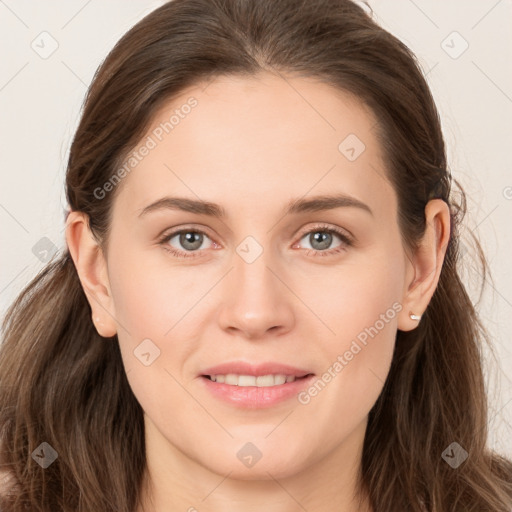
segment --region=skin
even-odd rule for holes
[[[71,211],[67,224],[67,242],[93,313],[93,320],[101,336],[117,334],[129,382],[145,413],[149,492],[144,494],[145,511],[247,511],[294,512],[299,510],[352,512],[372,509],[353,500],[368,414],[380,393],[389,370],[397,329],[412,330],[419,324],[408,313],[423,314],[437,285],[449,235],[449,207],[441,200],[431,200],[426,207],[427,229],[418,249],[411,254],[403,245],[397,221],[397,197],[387,178],[381,151],[372,129],[377,121],[369,109],[347,94],[312,79],[264,74],[257,77],[224,77],[187,89],[158,113],[146,136],[192,95],[199,103],[117,186],[107,255],[103,255],[91,234],[83,214]],[[237,359],[252,362],[275,361],[305,368],[320,378],[365,328],[373,325],[395,303],[402,308],[307,405],[293,399],[264,410],[243,410],[222,402],[205,391],[199,372],[206,367]],[[282,216],[289,200],[337,192],[347,194],[367,204],[374,214],[353,206]],[[146,206],[167,195],[207,200],[224,206],[226,219],[164,208],[138,217]],[[183,227],[202,230],[205,234],[196,258],[178,258],[165,250],[165,245],[186,252],[178,237],[161,244],[158,236]],[[335,255],[313,255],[345,244],[335,235],[324,250],[310,235],[319,223],[351,233],[357,240]],[[350,162],[337,147],[352,132],[367,146],[357,159]],[[147,337],[159,348],[160,356],[148,367],[135,357],[133,351]],[[248,235],[256,239],[264,252],[249,264],[235,250]],[[240,462],[235,454],[250,440],[263,455],[250,469]]]

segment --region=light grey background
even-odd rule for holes
[[[486,251],[494,279],[487,287],[480,306],[481,315],[494,341],[499,362],[499,367],[486,355],[486,370],[490,401],[490,444],[512,458],[512,348],[510,338],[512,326],[512,228],[511,122],[512,106],[512,0],[385,0],[370,0],[377,21],[403,41],[415,52],[428,80],[441,115],[450,168],[467,190],[469,210],[464,237],[470,230],[477,233]],[[0,32],[2,36],[0,78],[0,174],[1,178],[0,197],[0,313],[2,317],[15,296],[45,264],[40,260],[53,245],[60,250],[64,248],[64,211],[66,204],[63,185],[66,159],[85,93],[97,67],[122,34],[146,14],[164,2],[160,1],[84,0],[58,1],[0,0]],[[468,269],[464,276],[473,298],[477,299],[477,276],[471,245],[467,243],[465,258]]]

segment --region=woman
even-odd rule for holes
[[[66,220],[67,248],[22,293],[6,317],[0,356],[1,451],[5,480],[1,511],[256,511],[509,511],[512,506],[512,464],[486,447],[486,398],[479,351],[486,334],[458,275],[458,229],[465,207],[454,200],[437,109],[413,55],[405,45],[374,23],[361,7],[348,0],[172,0],[143,19],[120,40],[95,75],[70,152],[66,182],[70,210]]]

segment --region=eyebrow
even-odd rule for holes
[[[317,196],[306,199],[303,198],[290,201],[287,205],[285,209],[284,215],[296,214],[308,212],[320,212],[342,207],[355,207],[367,212],[373,216],[373,213],[369,206],[356,198],[343,194],[337,194],[333,195],[327,195]],[[208,201],[179,197],[164,197],[146,206],[139,215],[139,218],[151,212],[166,209],[186,211],[186,212],[210,216],[216,218],[223,219],[227,217],[226,210],[220,205]]]

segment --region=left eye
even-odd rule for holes
[[[300,239],[306,239],[310,245],[313,244],[316,246],[305,249],[312,249],[318,251],[325,252],[326,249],[332,249],[333,236],[338,238],[343,241],[338,246],[343,245],[343,242],[348,243],[348,240],[341,234],[335,231],[326,229],[320,229],[316,229],[308,232]]]

